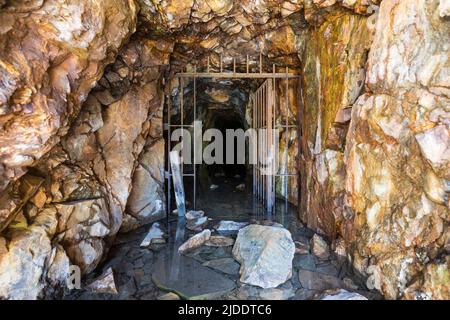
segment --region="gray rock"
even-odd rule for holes
[[[320,300],[368,300],[367,298],[357,293],[353,292],[349,292],[343,289],[339,289],[339,290],[328,291],[323,294]]]
[[[223,236],[211,236],[209,240],[205,242],[205,245],[208,246],[221,247],[225,247],[232,246],[235,242],[236,241],[232,238]]]
[[[200,210],[198,211],[190,210],[185,214],[186,220],[190,221],[192,220],[196,220],[204,217],[205,215],[204,211]]]
[[[292,262],[295,250],[295,246],[292,240],[290,232],[284,228],[256,225],[250,225],[239,231],[237,239],[233,249],[233,255],[241,264],[240,272],[241,276],[240,280],[241,282],[264,288],[274,288],[290,279],[292,275]]]
[[[339,279],[335,277],[307,270],[299,270],[299,280],[303,288],[310,290],[322,291],[330,289],[336,289],[341,288],[344,286],[343,282]]]
[[[303,243],[298,241],[295,241],[295,243],[296,249],[295,254],[301,254],[299,255],[305,254],[310,254],[309,245]]]
[[[201,217],[193,219],[187,221],[186,228],[193,231],[201,231],[206,225],[208,221],[208,218],[206,217]]]
[[[216,228],[217,231],[226,231],[224,232],[231,231],[238,231],[248,225],[248,223],[244,222],[226,221],[220,221],[218,226]]]
[[[265,289],[260,289],[259,295],[261,299],[266,300],[287,300],[295,296],[295,290],[292,285],[288,282],[277,288]]]
[[[240,265],[232,258],[220,258],[222,259],[211,260],[204,263],[203,262],[203,266],[204,266],[217,270],[226,274],[233,275],[239,275],[239,271]]]
[[[311,248],[314,255],[321,259],[325,260],[329,258],[330,254],[329,246],[323,238],[316,234],[315,234],[311,240]]]
[[[118,293],[115,283],[114,276],[112,268],[108,268],[106,272],[96,279],[90,284],[86,287],[87,290],[91,292],[97,293],[101,293],[116,294]]]
[[[316,295],[320,293],[319,291],[315,290],[311,290],[303,288],[302,288],[298,290],[297,291],[295,295],[292,299],[293,300],[312,300],[315,296]]]
[[[306,255],[296,255],[293,260],[293,265],[294,267],[311,271],[315,271],[316,267],[314,256],[309,254],[304,254]]]
[[[339,270],[333,264],[330,263],[317,266],[316,271],[320,273],[330,275],[336,277],[340,276],[339,275]]]

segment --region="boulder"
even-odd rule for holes
[[[257,225],[250,225],[240,230],[238,234],[236,242],[233,248],[233,255],[241,264],[240,274],[241,274],[240,280],[241,282],[264,288],[274,288],[290,279],[292,275],[292,262],[295,251],[295,246],[289,231],[282,228]]]
[[[209,229],[205,229],[205,230],[193,236],[184,243],[178,248],[178,252],[183,253],[201,246],[202,245],[208,240],[209,240],[211,236],[211,232]]]

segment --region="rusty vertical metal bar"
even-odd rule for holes
[[[265,172],[265,167],[267,164],[267,152],[266,145],[267,141],[266,132],[266,120],[267,104],[267,100],[266,91],[267,82],[265,81],[263,85],[261,95],[262,93],[262,126],[264,134],[263,137],[263,147],[264,167],[264,171],[262,172]],[[262,174],[262,200],[264,205],[267,205],[265,204],[266,198],[266,174]]]
[[[195,122],[197,118],[197,87],[196,89],[197,83],[197,79],[195,75],[194,77],[193,82],[193,114],[194,112],[193,119],[194,123],[193,124],[193,135],[194,139],[193,144],[193,210],[196,210],[196,206],[197,186],[197,179],[196,175],[197,171],[196,156],[196,129]],[[208,57],[208,70],[209,68],[209,55]],[[195,66],[195,74],[197,70]]]
[[[262,151],[261,134],[260,135],[259,133],[258,142],[258,191],[258,198],[261,199],[261,163],[260,159]],[[258,90],[258,132],[260,133],[261,129],[261,116],[262,118],[261,111],[261,90]]]
[[[171,213],[171,167],[170,163],[171,141],[171,101],[168,101],[167,106],[168,106],[167,115],[167,124],[168,122],[167,131],[167,141],[166,139],[167,147],[167,199],[167,211],[166,222],[168,225],[169,221],[169,216]]]
[[[259,57],[259,66],[260,72],[261,74],[263,70],[262,63],[262,55],[260,52]]]
[[[246,72],[248,75],[249,71],[249,55],[246,55]]]
[[[286,151],[285,164],[285,168],[286,174],[284,184],[285,182],[285,187],[286,197],[285,201],[286,209],[287,209],[289,194],[289,183],[288,179],[289,179],[288,173],[289,173],[288,167],[289,147],[289,93],[289,80],[288,76],[289,72],[289,68],[287,66],[286,69],[286,86],[285,90],[286,98],[285,97],[286,103],[285,124],[285,147]]]
[[[273,164],[273,147],[272,130],[272,126],[273,118],[272,120],[273,112],[273,84],[270,78],[267,81],[268,85],[268,89],[267,98],[268,102],[267,115],[267,139],[269,168],[267,179],[267,202],[268,212],[272,214],[273,206],[272,190],[273,180],[272,168]]]
[[[210,58],[208,54],[207,61],[207,73],[210,73]]]
[[[252,158],[249,159],[252,161],[253,161],[252,172],[253,172],[252,179],[252,187],[253,195],[257,194],[256,193],[256,173],[254,160],[255,158],[255,142],[253,139],[253,142],[251,146],[252,148]],[[256,114],[255,113],[255,109],[254,94],[252,93],[250,98],[252,107],[252,129],[255,130],[255,118]]]
[[[236,58],[233,58],[233,74],[236,74]]]
[[[221,53],[220,56],[220,73],[223,73],[223,58]]]
[[[257,115],[256,120],[256,129],[258,133],[257,142],[257,161],[256,165],[257,177],[257,196],[259,199],[259,163],[260,165],[259,156],[260,151],[259,140],[259,116],[260,118],[259,111],[259,90],[257,90],[256,93],[256,111]]]
[[[273,208],[275,207],[276,203],[275,189],[276,189],[277,160],[278,150],[278,143],[279,142],[274,139],[278,137],[275,135],[276,127],[276,80],[275,76],[276,72],[276,67],[274,63],[272,69],[273,75],[274,75],[272,80],[273,84],[273,115],[272,113],[273,121],[273,125],[272,123],[273,129],[272,135],[273,153],[273,164],[274,168],[272,180],[272,187],[271,194],[273,201]]]
[[[181,147],[181,157],[180,155],[181,161],[181,174],[183,177],[184,173],[184,167],[183,165],[184,161],[183,157],[184,137],[184,80],[185,79],[181,78],[180,83],[180,115],[181,135],[181,142],[182,140]]]

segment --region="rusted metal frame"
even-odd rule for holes
[[[184,125],[184,78],[180,78],[180,122],[182,129]],[[181,145],[181,158],[180,156],[181,164],[181,174],[183,178],[184,176],[184,160],[183,156],[184,142],[184,130],[182,130],[181,133],[182,144]]]
[[[287,77],[289,73],[289,69],[290,68],[286,67],[286,80],[285,86],[286,93],[285,91],[286,97],[285,99],[286,103],[285,124],[285,147],[286,151],[285,162],[285,169],[286,173],[288,173],[288,169],[289,147],[289,127],[288,129],[289,121],[289,78]],[[287,209],[289,194],[289,177],[285,175],[284,179],[286,196],[285,199],[285,203]]]
[[[250,100],[251,100],[252,108],[252,127],[254,130],[256,126],[255,123],[256,119],[255,104],[255,100],[254,95],[255,94],[251,93]],[[253,162],[252,171],[253,172],[252,179],[252,188],[253,194],[255,197],[256,191],[256,172],[255,165]],[[254,161],[256,158],[255,152],[256,146],[255,142],[253,141],[252,145],[251,143],[252,149],[252,157],[250,160]],[[248,55],[247,57],[247,62],[248,60]]]
[[[184,78],[179,76],[180,84],[180,124],[171,124],[171,110],[170,103],[168,103],[167,128],[167,152],[170,156],[171,148],[171,128],[194,128],[194,138],[196,133],[194,125],[190,125],[184,124]],[[181,148],[181,153],[180,157],[181,161],[180,167],[181,167],[181,178],[189,177],[193,177],[193,209],[196,210],[196,202],[197,190],[196,186],[197,182],[196,171],[196,138],[193,142],[194,144],[194,152],[193,173],[184,173],[184,159],[182,158],[183,154],[184,133],[182,130],[181,137],[182,141]],[[172,189],[171,184],[171,180],[173,177],[170,161],[170,157],[168,157],[167,164],[168,169],[166,177],[168,181],[168,189],[167,195],[168,199],[167,204],[167,212],[166,217],[168,221],[169,215],[171,212],[171,193]],[[196,94],[196,78],[194,75],[194,91],[193,95],[194,105],[194,121],[197,117]]]
[[[275,107],[275,100],[274,91],[275,93],[274,79],[268,79],[267,82],[267,104],[268,102],[267,115],[266,127],[267,133],[267,146],[268,158],[270,165],[271,171],[273,168],[275,154],[274,149],[274,140],[273,133],[274,121],[273,114]],[[269,214],[272,214],[274,206],[274,199],[273,186],[274,184],[272,171],[268,173],[270,174],[266,176],[267,184],[267,209]]]
[[[258,133],[261,131],[263,114],[262,113],[263,109],[262,104],[262,90],[258,90],[258,101],[259,99],[258,106]],[[258,197],[262,202],[262,164],[259,158],[258,163],[258,188],[259,192]],[[263,156],[263,151],[261,147],[263,142],[262,137],[263,136],[259,135],[258,140],[258,149],[259,149],[258,153],[259,157]]]
[[[167,122],[167,147],[167,175],[166,173],[165,177],[167,180],[167,199],[166,218],[167,228],[168,226],[169,220],[169,216],[172,210],[171,209],[171,167],[170,162],[171,140],[171,101],[170,101],[166,104],[168,105]]]
[[[260,142],[260,137],[258,133],[257,142],[257,162],[256,166],[257,174],[257,196],[259,200],[260,198],[260,159],[259,161],[260,154],[260,150],[259,146]],[[260,116],[261,118],[260,111],[260,91],[259,89],[256,93],[256,98],[257,104],[256,102],[257,118],[257,124],[256,129],[259,134],[260,124]]]
[[[221,72],[217,73],[213,72],[202,72],[196,73],[190,72],[180,73],[176,76],[184,78],[191,78],[195,76],[198,78],[214,78],[237,79],[269,79],[275,77],[275,78],[284,79],[286,78],[286,73],[245,73],[235,72],[230,71],[228,72]],[[288,74],[288,78],[297,78],[300,76],[296,74]]]
[[[196,155],[196,129],[194,124],[193,131],[193,137],[194,135],[193,144],[193,209],[196,210],[197,185],[197,178],[196,174],[197,170]],[[193,81],[194,81],[193,102],[194,106],[193,107],[194,111],[193,120],[196,121],[197,117],[197,79],[195,75]],[[209,56],[208,58],[208,69],[209,67]],[[195,66],[195,74],[197,70]]]
[[[291,74],[286,66],[286,73],[276,73],[275,64],[271,73],[263,73],[262,56],[260,53],[259,66],[259,73],[250,73],[248,55],[246,61],[246,73],[240,73],[236,72],[236,60],[233,58],[233,72],[223,72],[223,59],[221,53],[220,58],[220,73],[210,73],[210,62],[208,57],[207,73],[197,73],[196,67],[193,72],[186,72],[178,74],[181,84],[180,96],[181,112],[181,125],[171,125],[170,108],[170,103],[168,107],[168,152],[170,152],[170,136],[172,127],[194,127],[194,136],[195,134],[195,127],[191,125],[184,125],[184,85],[183,78],[194,77],[194,118],[196,118],[196,78],[231,78],[270,79],[272,82],[272,86],[268,88],[267,81],[253,94],[254,116],[253,123],[253,127],[257,130],[265,128],[268,136],[263,138],[262,153],[257,147],[254,153],[257,161],[253,169],[254,174],[253,179],[253,191],[264,204],[264,199],[273,199],[273,206],[275,202],[275,176],[284,177],[285,188],[286,192],[286,205],[288,201],[289,189],[288,178],[297,174],[284,173],[282,174],[275,173],[269,177],[262,174],[262,166],[258,158],[259,153],[266,157],[275,139],[274,135],[270,141],[269,133],[271,128],[285,128],[286,147],[285,168],[288,169],[288,157],[289,129],[299,127],[294,125],[289,125],[289,96],[288,98],[289,84],[288,79],[301,77],[299,75]],[[285,79],[286,85],[286,112],[284,126],[282,119],[280,125],[276,125],[276,79]],[[194,177],[194,209],[196,205],[196,167],[195,138],[194,141],[194,174],[186,174],[183,172],[183,177],[187,176]],[[169,182],[168,187],[169,206],[168,211],[170,212],[171,201],[170,200],[171,186]],[[168,179],[170,183],[171,174],[169,165]],[[270,178],[269,186],[265,185]],[[270,104],[272,110],[267,110]]]
[[[272,137],[274,146],[273,153],[274,151],[273,158],[273,164],[275,165],[277,164],[277,160],[278,150],[275,150],[275,146],[278,146],[278,142],[274,140],[277,138],[277,137],[275,133],[276,125],[276,79],[274,76],[272,79],[273,85],[272,89],[273,97],[273,127],[274,131],[272,133]],[[272,181],[272,185],[271,196],[273,200],[273,208],[275,208],[276,202],[275,190],[276,186],[276,176],[277,172],[275,171],[273,173]],[[272,73],[275,74],[276,72],[276,68],[275,64],[273,64],[272,69]],[[275,170],[276,170],[276,165],[274,169]]]

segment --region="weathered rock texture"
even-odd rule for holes
[[[449,129],[450,81],[449,46],[450,40],[450,26],[440,9],[445,1],[382,1],[374,40],[368,60],[366,84],[369,94],[361,96],[353,107],[352,119],[349,132],[345,157],[347,176],[345,184],[346,202],[351,210],[350,224],[351,234],[346,236],[357,240],[355,261],[360,269],[372,275],[368,282],[389,298],[399,298],[413,281],[423,282],[424,288],[415,290],[416,297],[425,296],[431,298],[448,297],[449,279],[448,251],[449,239],[449,213],[448,186],[450,174],[450,133]],[[437,268],[441,268],[437,277],[430,273]],[[447,264],[447,269],[443,272],[441,266]]]
[[[347,253],[360,273],[368,276],[368,287],[378,289],[388,298],[409,298],[415,299],[448,297],[448,237],[449,203],[448,199],[449,153],[449,129],[448,116],[449,94],[449,23],[445,18],[444,1],[394,1],[386,0],[381,2],[380,12],[369,18],[337,11],[323,15],[320,27],[308,32],[303,58],[305,76],[302,147],[303,154],[302,177],[302,216],[309,226],[329,236],[333,240],[343,236],[346,243]]]
[[[363,90],[365,77],[365,65],[371,42],[371,32],[368,28],[367,18],[342,11],[338,11],[325,16],[326,20],[319,28],[311,30],[306,36],[305,50],[303,51],[304,77],[304,109],[302,113],[302,146],[303,156],[301,161],[302,179],[302,218],[311,227],[326,234],[332,238],[336,236],[343,214],[343,199],[345,191],[345,181],[346,171],[344,163],[344,151],[347,131],[350,117],[345,115],[351,107]]]
[[[70,264],[79,265],[83,274],[93,271],[104,255],[110,242],[121,227],[126,230],[157,219],[164,212],[161,168],[163,160],[161,67],[167,64],[172,45],[164,41],[132,39],[122,50],[113,65],[108,66],[103,76],[89,95],[89,91],[101,75],[105,64],[111,62],[122,44],[132,34],[136,18],[135,5],[131,0],[128,4],[102,1],[102,5],[66,6],[54,10],[73,10],[80,15],[87,9],[78,28],[86,31],[66,30],[65,40],[60,43],[44,38],[53,36],[43,25],[33,25],[29,15],[26,20],[32,32],[40,32],[43,38],[40,42],[24,41],[28,49],[13,47],[21,42],[11,40],[18,32],[11,29],[1,41],[11,41],[10,50],[20,50],[25,56],[18,60],[22,69],[28,64],[42,64],[32,70],[43,74],[18,81],[16,91],[27,84],[41,88],[25,104],[30,112],[12,110],[12,99],[3,86],[5,113],[1,116],[4,121],[2,157],[4,173],[18,179],[24,170],[19,162],[9,167],[7,157],[20,158],[23,153],[36,160],[26,164],[34,166],[32,175],[44,178],[43,184],[35,177],[33,183],[24,185],[24,178],[13,184],[4,192],[8,210],[2,211],[2,221],[9,223],[3,233],[0,260],[3,272],[0,282],[0,298],[34,298],[47,294],[43,288],[64,286]],[[17,24],[25,13],[18,13],[8,6],[1,14]],[[42,50],[40,46],[46,49],[56,46],[53,53],[44,54],[42,60],[33,53]],[[55,24],[64,28],[61,16],[57,13]],[[4,83],[16,83],[9,80],[10,74],[4,73]],[[43,15],[51,1],[37,11]],[[47,83],[53,77],[44,73],[59,75],[53,82]],[[5,56],[5,64],[16,61]],[[49,112],[40,110],[54,104]],[[45,62],[54,55],[55,62]],[[22,136],[27,145],[21,143]],[[74,27],[73,20],[68,26]],[[24,77],[29,73],[20,73]]]
[[[18,178],[26,172],[26,168],[35,164],[38,159],[52,148],[67,129],[90,90],[101,76],[106,65],[112,62],[120,47],[135,30],[137,9],[134,1],[86,1],[81,4],[77,1],[70,1],[63,3],[56,1],[43,1],[9,2],[1,8],[0,17],[1,24],[0,35],[1,54],[0,59],[0,74],[2,86],[0,96],[0,122],[2,129],[0,133],[1,160],[0,175],[0,190],[4,190],[10,181]]]
[[[249,225],[239,231],[233,250],[233,254],[236,259],[241,264],[240,273],[240,281],[244,283],[265,288],[274,288],[282,284],[291,278],[292,274],[292,261],[294,257],[295,250],[295,246],[289,231],[283,228],[257,225]]]

